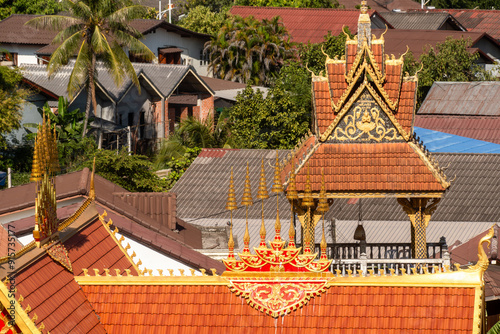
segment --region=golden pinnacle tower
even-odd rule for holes
[[[30,181],[37,181],[37,192],[35,202],[35,227],[33,233],[34,239],[39,247],[57,237],[57,230],[59,222],[57,216],[57,209],[55,185],[54,174],[60,170],[58,156],[56,137],[56,132],[51,130],[50,121],[44,113],[42,123],[43,124],[39,125],[34,147],[33,166]]]

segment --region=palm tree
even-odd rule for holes
[[[264,19],[261,23],[252,17],[242,18],[237,16],[225,22],[218,34],[205,44],[205,52],[208,52],[210,59],[209,67],[215,76],[227,80],[253,84],[270,84],[273,75],[277,74],[286,59],[292,57],[294,50],[286,29],[277,17],[270,20]]]
[[[53,44],[60,44],[52,55],[47,68],[49,77],[55,73],[76,54],[76,59],[70,76],[67,90],[70,100],[80,91],[85,83],[87,90],[87,100],[83,133],[83,138],[86,134],[91,102],[95,113],[97,106],[95,91],[96,69],[97,60],[101,61],[112,77],[118,87],[126,75],[140,89],[139,82],[135,71],[123,47],[127,48],[135,55],[149,61],[155,59],[155,54],[137,39],[141,37],[141,33],[127,24],[132,20],[140,17],[147,11],[146,7],[139,5],[125,6],[124,0],[62,0],[71,16],[54,15],[37,17],[25,23],[38,29],[51,29],[59,32],[53,40]]]

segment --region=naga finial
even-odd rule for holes
[[[470,267],[470,269],[475,270],[480,270],[484,272],[488,267],[489,265],[489,259],[484,249],[483,244],[487,242],[487,247],[489,248],[492,239],[494,235],[494,233],[495,223],[490,229],[486,235],[479,241],[478,248],[478,261],[475,266]]]

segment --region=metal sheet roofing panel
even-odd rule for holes
[[[447,20],[451,20],[450,15],[446,13],[432,12],[415,12],[411,13],[401,12],[383,12],[379,14],[385,19],[396,29],[426,30],[438,30],[444,25]]]
[[[39,30],[26,26],[25,23],[34,18],[38,17],[39,15],[14,14],[0,21],[0,43],[9,44],[32,44],[43,45],[50,44],[58,32],[47,30]]]
[[[197,158],[172,189],[177,194],[178,206],[178,216],[194,223],[207,218],[229,218],[229,212],[225,210],[231,166],[234,166],[236,196],[238,203],[242,196],[245,173],[246,161],[250,163],[250,176],[254,197],[258,186],[261,158],[265,158],[267,182],[269,190],[272,183],[272,168],[269,164],[274,164],[275,151],[267,150],[233,150],[218,158]],[[444,153],[432,153],[442,167],[446,169],[446,173],[454,180],[444,196],[432,218],[432,221],[462,221],[495,222],[500,220],[500,169],[500,154]],[[408,218],[394,198],[385,198],[381,199],[363,199],[363,219],[369,220],[398,221],[406,221]],[[358,206],[347,204],[348,199],[337,199],[327,214],[327,219],[354,220],[358,217]],[[264,213],[266,219],[274,219],[276,214],[276,206],[275,197],[265,200]],[[285,197],[280,197],[280,213],[284,219],[289,219],[289,205]],[[258,220],[261,216],[261,207],[256,199],[254,205],[249,208],[249,217]],[[244,218],[246,213],[243,206],[234,212],[234,218]],[[284,157],[289,151],[279,151],[280,157]]]
[[[455,135],[452,134],[416,127],[414,127],[415,132],[425,144],[429,151],[434,152],[463,153],[495,153],[500,154],[500,144],[493,143]]]
[[[479,82],[434,82],[421,107],[417,112],[418,115],[452,115],[475,116],[500,116],[500,105],[499,101],[500,93],[500,81],[481,81]]]

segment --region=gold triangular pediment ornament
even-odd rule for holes
[[[350,142],[360,140],[357,142],[366,142],[370,140],[377,142],[386,141],[408,141],[410,138],[410,134],[406,132],[394,116],[392,112],[374,87],[365,78],[364,82],[359,86],[349,100],[343,106],[338,115],[324,133],[320,135],[320,141],[323,142],[333,140],[336,142]],[[340,134],[345,131],[349,131],[347,136]],[[359,117],[356,116],[356,110],[360,110]],[[355,117],[352,119],[345,116],[351,116]],[[365,136],[359,134],[365,132]],[[364,138],[370,138],[365,141]],[[364,113],[367,111],[368,115]]]
[[[378,104],[366,88],[359,97],[343,116],[328,138],[326,142],[335,143],[355,143],[378,142],[402,142],[404,139],[387,114]]]

